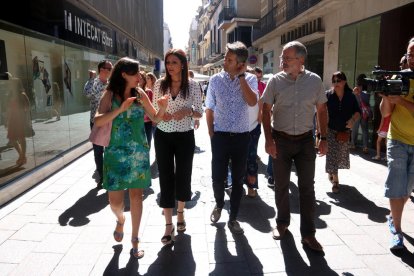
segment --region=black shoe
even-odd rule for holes
[[[273,177],[269,176],[268,179],[268,187],[270,188],[274,188],[274,186],[275,186]]]

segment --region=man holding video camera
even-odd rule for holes
[[[389,229],[392,235],[390,250],[404,249],[401,221],[404,206],[408,199],[414,186],[414,98],[414,79],[410,79],[409,92],[407,95],[387,95],[382,94],[382,100],[380,106],[381,114],[385,117],[391,115],[391,119],[390,128],[388,134],[387,156],[388,160],[388,175],[385,184],[385,195],[389,200],[391,213],[388,218],[388,223]],[[406,55],[409,69],[405,71],[414,71],[414,39],[412,38],[409,42]]]

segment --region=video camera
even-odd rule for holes
[[[367,85],[367,92],[382,93],[386,96],[391,95],[406,95],[409,93],[410,83],[410,79],[414,79],[414,71],[394,71],[382,70],[379,66],[375,66],[375,70],[371,72],[376,77],[375,79],[365,78],[362,81],[361,85]]]

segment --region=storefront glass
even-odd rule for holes
[[[106,58],[105,54],[92,51],[86,48],[67,43],[54,37],[50,37],[14,27],[9,30],[5,28],[0,31],[0,57],[1,61],[0,88],[0,187],[19,176],[73,148],[87,140],[90,132],[90,112],[89,101],[83,94],[83,87],[88,78],[88,69],[97,70],[97,65],[99,61]],[[34,133],[24,133],[32,126]]]

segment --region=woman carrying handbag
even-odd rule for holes
[[[111,209],[117,218],[116,225],[113,235],[115,241],[121,242],[124,234],[123,229],[125,221],[124,210],[124,190],[129,190],[132,231],[131,243],[132,243],[131,255],[141,259],[144,255],[144,251],[138,248],[139,240],[138,236],[143,204],[143,190],[150,186],[151,180],[149,158],[149,146],[146,138],[144,126],[144,112],[154,121],[159,122],[164,115],[168,101],[168,95],[159,98],[157,102],[159,110],[156,111],[144,91],[138,87],[140,78],[138,61],[123,57],[115,64],[109,80],[109,84],[101,99],[99,107],[95,117],[95,125],[100,128],[112,122],[109,145],[105,148],[103,174],[103,188],[107,189]],[[110,101],[111,110],[105,109]]]

